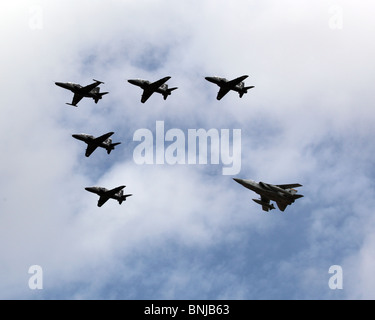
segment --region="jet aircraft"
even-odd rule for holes
[[[164,100],[166,100],[169,95],[171,95],[172,91],[177,89],[177,87],[169,88],[168,89],[168,85],[164,82],[166,82],[172,77],[168,76],[161,79],[151,83],[151,82],[147,80],[137,79],[131,79],[127,81],[132,84],[140,87],[143,89],[143,93],[141,98],[141,102],[144,103],[149,99],[151,95],[155,92],[159,93],[163,95]]]
[[[104,92],[100,93],[100,88],[98,87],[100,84],[104,84],[105,83],[94,79],[92,80],[95,82],[86,86],[82,86],[79,84],[74,83],[70,82],[65,83],[61,82],[55,82],[56,85],[65,89],[72,91],[74,94],[72,101],[72,103],[66,103],[66,104],[77,107],[78,102],[80,102],[82,98],[86,97],[93,98],[96,104],[102,98],[103,95],[110,93],[108,92]]]
[[[261,199],[251,199],[255,202],[261,205],[263,210],[268,212],[270,210],[275,209],[274,205],[269,203],[271,200],[276,202],[278,207],[283,212],[289,204],[290,206],[295,200],[304,196],[296,194],[298,190],[292,189],[303,186],[297,183],[289,184],[275,185],[262,182],[258,183],[252,180],[232,178],[237,182],[243,186],[259,194]]]
[[[220,87],[219,91],[217,95],[217,100],[220,100],[231,90],[235,91],[239,93],[240,98],[250,89],[254,87],[255,86],[249,86],[245,87],[243,80],[245,80],[248,76],[249,75],[244,75],[242,76],[229,81],[225,78],[215,76],[213,77],[206,77],[204,78],[210,82],[214,83]]]
[[[109,155],[111,151],[115,149],[115,146],[121,144],[121,142],[116,143],[112,143],[112,138],[108,138],[115,133],[113,132],[109,132],[99,137],[96,137],[85,133],[77,134],[73,134],[72,136],[77,139],[83,141],[87,144],[87,148],[85,154],[86,157],[88,157],[95,151],[97,147],[101,147],[106,149]]]
[[[96,194],[100,197],[98,201],[97,206],[100,207],[110,199],[114,199],[118,201],[120,205],[121,205],[124,200],[125,202],[127,197],[132,196],[132,194],[125,194],[124,196],[123,190],[125,187],[124,185],[109,190],[103,187],[96,187],[98,186],[90,187],[86,187],[85,190]]]

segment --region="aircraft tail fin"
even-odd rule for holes
[[[116,145],[118,145],[122,143],[120,142],[116,143],[111,143],[107,149],[107,153],[110,154],[112,150],[114,150]]]
[[[304,196],[300,194],[297,194],[298,191],[296,189],[290,188],[289,190],[287,189],[291,194],[293,199],[294,200],[298,199]]]
[[[175,87],[167,89],[165,93],[163,95],[165,101],[170,94],[171,96],[171,92],[177,89],[178,89],[178,87]]]
[[[287,203],[281,202],[276,202],[278,207],[282,212],[285,211],[285,210],[288,205]]]
[[[130,196],[132,196],[132,194],[128,194],[124,195],[122,193],[118,201],[120,205],[121,205],[123,201],[126,201],[126,198]]]
[[[102,96],[107,94],[110,92],[104,92],[100,93],[98,92],[96,97],[94,99],[96,104],[97,103],[98,103],[99,100],[102,99]]]
[[[248,86],[246,87],[243,88],[247,90],[254,88],[256,86]]]
[[[302,195],[300,194],[294,194],[293,197],[294,199],[298,199],[305,196]]]
[[[254,86],[246,86],[248,87],[243,87],[239,95],[240,95],[240,97],[241,99],[243,95],[248,92],[249,89],[254,88]]]

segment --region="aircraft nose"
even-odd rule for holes
[[[242,181],[242,179],[234,178],[232,179],[238,183],[241,183]]]
[[[90,192],[95,192],[96,188],[94,187],[87,187],[84,189]]]
[[[68,89],[70,88],[68,84],[67,83],[59,82],[55,82],[56,85],[63,88]]]
[[[140,82],[138,80],[134,79],[129,79],[128,82],[134,85],[136,85]]]

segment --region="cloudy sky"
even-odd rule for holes
[[[0,83],[1,90],[0,145],[2,151],[0,171],[0,299],[13,299],[362,299],[375,299],[375,237],[374,102],[375,46],[373,41],[375,26],[373,1],[219,0],[136,0],[25,1],[3,0],[0,5],[1,70]],[[240,163],[239,171],[223,175],[224,157],[218,163],[196,164],[189,163],[139,164],[133,154],[140,143],[133,136],[139,130],[151,132],[153,157],[173,143],[166,140],[163,149],[157,143],[157,123],[164,125],[164,131],[181,132],[188,153],[188,131],[200,129],[229,132],[232,147],[234,129],[241,132],[241,148],[234,150],[233,162]],[[252,199],[258,196],[233,181],[234,177],[279,184],[302,183],[299,193],[305,195],[284,211],[275,210],[265,213]],[[94,78],[102,81],[101,90],[110,92],[97,103],[85,97],[76,108],[66,105],[74,94],[55,85],[56,81],[90,84]],[[166,101],[156,93],[144,104],[140,103],[141,89],[128,83],[127,79],[140,78],[154,81],[169,75],[169,86],[178,87]],[[84,155],[86,144],[71,137],[75,133],[87,133],[97,136],[114,130],[113,141],[122,143],[109,155],[100,147],[88,159]],[[244,84],[256,86],[240,99],[235,91],[216,101],[218,87],[203,78],[216,75],[230,79],[249,74]],[[126,184],[125,192],[134,195],[121,205],[111,199],[101,208],[97,208],[98,197],[83,188],[95,185],[111,188]],[[330,266],[340,266],[344,288],[333,290],[330,284]],[[42,271],[42,289],[30,289],[31,266],[39,266]]]

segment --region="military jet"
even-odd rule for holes
[[[86,97],[93,98],[96,104],[102,98],[103,95],[110,93],[108,92],[104,92],[100,93],[100,88],[98,87],[99,85],[105,83],[100,81],[93,79],[94,83],[90,84],[86,86],[82,86],[79,84],[74,83],[70,82],[65,83],[61,82],[55,82],[56,85],[65,89],[72,91],[74,94],[72,101],[72,103],[66,103],[66,104],[77,107],[78,102],[80,102],[82,98]]]
[[[217,95],[217,100],[220,100],[231,90],[235,91],[239,93],[240,98],[250,89],[254,87],[255,86],[251,86],[245,87],[243,80],[245,80],[248,76],[249,75],[244,75],[242,76],[237,78],[229,81],[225,78],[215,76],[213,77],[206,77],[204,78],[210,82],[214,83],[220,87],[219,91]]]
[[[261,205],[263,210],[268,212],[270,210],[275,209],[274,205],[269,203],[271,200],[276,202],[278,207],[283,212],[289,204],[290,205],[295,202],[296,199],[303,197],[303,195],[297,195],[297,190],[293,189],[294,188],[303,186],[297,183],[291,184],[275,185],[262,182],[258,183],[252,180],[232,178],[237,182],[243,186],[259,194],[262,197],[259,199],[251,199],[255,202]]]
[[[95,137],[91,135],[83,133],[79,134],[73,134],[72,136],[77,139],[83,141],[87,144],[87,148],[85,154],[86,157],[88,157],[95,151],[97,147],[101,147],[106,149],[109,155],[111,151],[115,149],[115,146],[121,144],[121,142],[116,143],[112,143],[112,138],[108,138],[115,133],[113,132],[109,132],[99,137]]]
[[[165,82],[169,80],[172,77],[168,76],[161,79],[151,83],[151,82],[147,80],[137,79],[131,79],[127,81],[132,84],[140,87],[143,89],[143,93],[141,98],[141,102],[144,103],[149,99],[151,95],[155,92],[159,93],[163,95],[164,100],[166,100],[169,95],[171,95],[172,91],[177,89],[177,87],[169,88],[168,87],[168,86]]]
[[[100,197],[98,201],[97,206],[100,207],[110,199],[114,199],[118,201],[120,205],[121,205],[124,200],[125,202],[127,197],[132,196],[132,194],[125,194],[125,196],[122,189],[126,187],[124,185],[109,190],[103,187],[96,187],[98,186],[90,187],[86,187],[85,190],[96,194]]]

